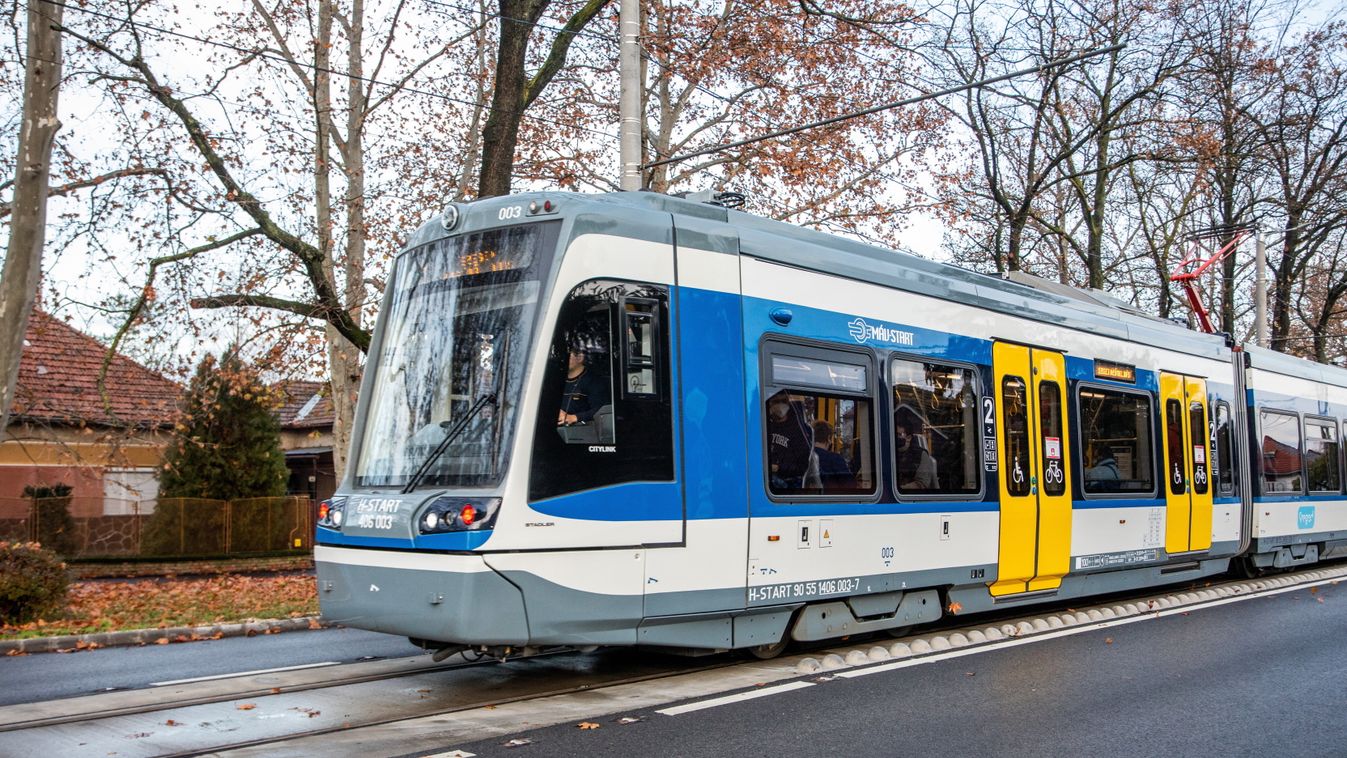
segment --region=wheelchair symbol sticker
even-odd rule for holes
[[[1181,466],[1177,462],[1174,464],[1173,483],[1175,485],[1180,485],[1184,482],[1182,470]]]
[[[1012,482],[1015,484],[1023,484],[1025,480],[1024,472],[1021,467],[1018,457],[1015,457],[1013,461],[1012,478]]]

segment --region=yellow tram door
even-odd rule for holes
[[[993,597],[1056,589],[1069,570],[1071,521],[1070,446],[1065,410],[1066,364],[1060,353],[1000,342],[994,344],[993,365],[997,397],[998,458],[1000,501],[1000,523],[998,577],[989,587]]]
[[[1210,478],[1209,421],[1205,379],[1161,372],[1160,387],[1166,442],[1164,446],[1166,507],[1166,525],[1165,550],[1172,554],[1206,550],[1211,547],[1213,497]]]

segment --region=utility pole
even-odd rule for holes
[[[621,167],[620,188],[624,191],[639,191],[642,187],[641,161],[642,143],[642,118],[641,107],[642,85],[640,70],[639,34],[640,28],[640,0],[620,0],[620,47],[619,56],[620,78],[620,157]]]
[[[1255,230],[1256,254],[1255,307],[1255,328],[1256,342],[1260,347],[1269,348],[1267,309],[1266,250],[1264,238],[1260,230]]]
[[[0,281],[0,383],[0,437],[7,427],[16,389],[18,369],[27,325],[41,278],[41,262],[44,244],[51,155],[55,136],[61,125],[57,117],[57,103],[62,66],[61,38],[58,29],[62,21],[64,5],[58,3],[30,0],[27,4],[27,42],[22,110],[11,211],[11,232]]]

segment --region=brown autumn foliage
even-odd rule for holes
[[[65,612],[58,617],[38,619],[24,624],[0,626],[0,639],[54,636],[138,629],[209,625],[244,621],[250,619],[297,617],[318,613],[314,579],[307,575],[240,576],[227,574],[205,578],[179,578],[169,577],[124,581],[81,581],[71,584]]]

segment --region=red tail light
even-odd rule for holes
[[[459,520],[464,525],[470,525],[477,519],[477,510],[472,504],[465,504],[459,512]]]
[[[320,503],[318,510],[318,521],[327,521],[330,509],[330,503],[325,500]]]

